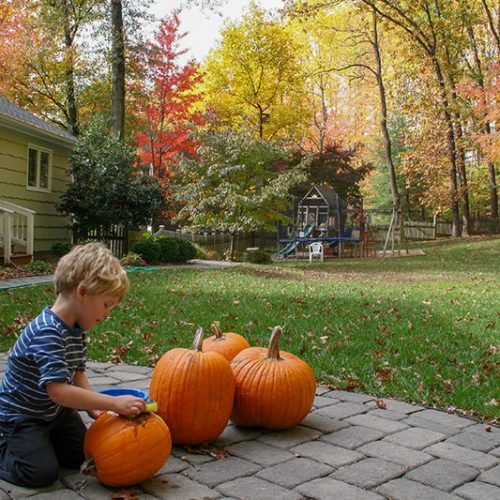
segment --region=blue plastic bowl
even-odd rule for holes
[[[142,390],[131,388],[110,388],[99,391],[100,393],[112,396],[118,396],[129,395],[138,397],[147,400],[148,398],[148,394]]]

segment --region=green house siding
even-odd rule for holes
[[[68,158],[71,153],[71,146],[65,146],[53,140],[45,140],[41,134],[31,134],[5,127],[0,122],[0,200],[4,200],[37,212],[34,219],[34,252],[49,251],[54,242],[67,240],[69,236],[69,220],[58,213],[55,206],[62,194],[66,191],[69,179],[67,174],[68,164]],[[51,155],[51,187],[50,192],[37,190],[27,187],[28,146],[50,151]]]

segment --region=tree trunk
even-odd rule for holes
[[[75,94],[74,69],[73,38],[70,29],[68,5],[68,0],[64,0],[62,5],[64,29],[65,53],[65,75],[66,97],[66,110],[68,122],[70,126],[71,133],[77,137],[79,134],[79,129],[77,108]]]
[[[381,120],[380,124],[383,137],[385,160],[390,179],[390,184],[394,210],[399,211],[400,207],[400,202],[394,164],[392,158],[392,145],[387,125],[387,105],[385,88],[382,75],[382,64],[379,46],[377,22],[377,15],[375,9],[372,9],[373,29],[373,33],[374,37],[371,41],[376,62],[376,76],[379,92],[381,115]]]
[[[495,219],[499,219],[498,193],[497,189],[495,165],[492,161],[488,161],[489,186],[490,196],[490,207],[491,217]],[[490,123],[487,122],[485,126],[485,130],[487,134],[492,134]]]
[[[460,215],[458,199],[457,164],[456,144],[452,118],[449,110],[450,108],[448,100],[445,81],[442,72],[440,64],[435,55],[433,55],[432,60],[436,75],[439,85],[443,110],[443,114],[445,121],[447,133],[447,139],[450,161],[450,170],[451,190],[450,197],[452,212],[452,237],[458,237],[460,234]]]
[[[122,6],[122,0],[111,0],[111,16],[112,38],[112,97],[111,120],[112,134],[119,139],[123,139],[124,135],[125,105],[125,63],[124,32]]]
[[[476,72],[475,78],[481,90],[481,98],[483,102],[483,106],[486,106],[486,100],[484,94],[484,78],[481,60],[479,56],[479,53],[473,28],[468,22],[467,31],[473,52]],[[491,217],[496,219],[499,217],[498,204],[498,195],[496,183],[496,178],[495,165],[492,161],[488,161],[489,186],[490,198],[490,209]],[[489,136],[492,132],[489,121],[485,121],[484,126],[484,132]]]
[[[460,187],[462,202],[462,236],[469,236],[470,232],[470,207],[468,185],[465,164],[465,153],[463,145],[461,144],[462,140],[462,129],[458,116],[456,119],[456,131],[458,143],[457,151],[458,153],[457,164],[460,181]]]
[[[236,249],[237,237],[237,232],[233,232],[232,234],[231,232],[230,251],[230,260],[233,261],[234,259]]]

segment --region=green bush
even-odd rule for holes
[[[41,274],[45,274],[50,273],[51,269],[48,263],[44,261],[38,260],[34,260],[29,263],[23,267],[24,270],[29,272]]]
[[[250,252],[246,254],[246,258],[247,262],[253,263],[256,264],[268,264],[272,262],[272,259],[270,254],[264,250],[260,249],[257,250],[252,252]]]
[[[151,239],[143,240],[137,242],[132,246],[131,251],[139,255],[148,263],[152,263],[156,261],[160,260],[160,255],[161,251],[160,246],[157,242]]]
[[[159,236],[156,240],[160,247],[160,261],[166,263],[173,263],[179,261],[179,247],[177,238],[168,238],[164,236]]]
[[[179,253],[178,260],[180,262],[185,262],[192,259],[196,257],[197,251],[193,244],[189,241],[185,239],[180,238],[176,238],[178,246]]]
[[[73,248],[73,244],[70,242],[57,242],[52,245],[51,250],[52,254],[58,258],[60,258],[68,253]]]

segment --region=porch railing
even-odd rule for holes
[[[13,255],[13,249],[22,248],[19,252],[29,256],[33,256],[34,246],[34,216],[36,212],[20,206],[0,199],[0,248],[3,248],[3,254],[4,264],[10,263]]]

